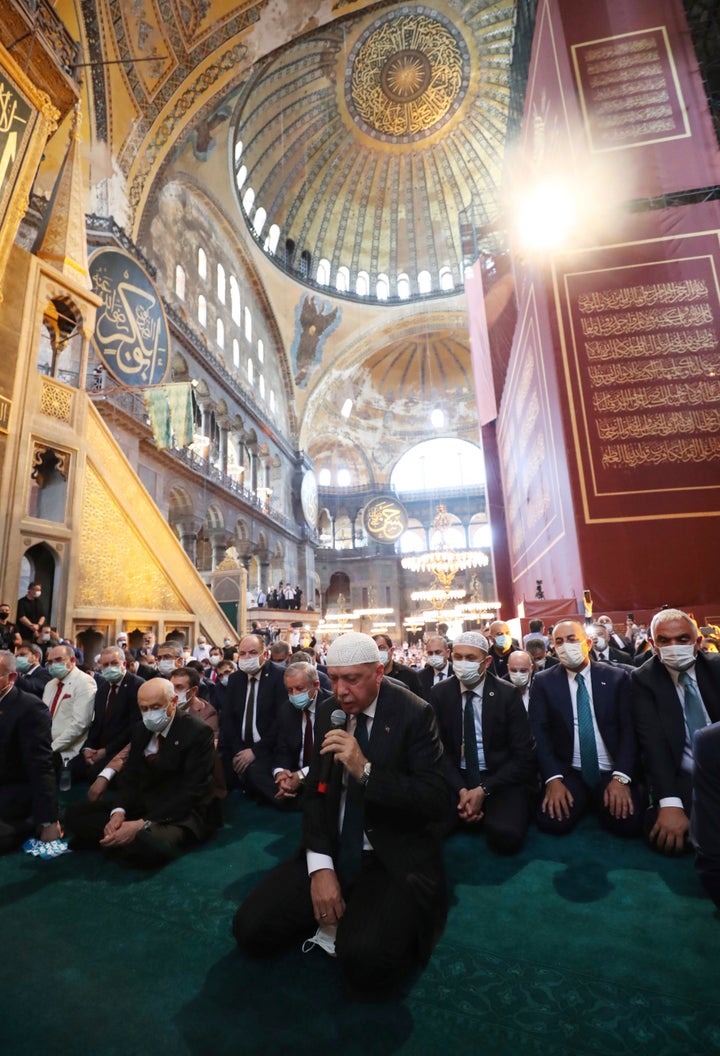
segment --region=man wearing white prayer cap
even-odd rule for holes
[[[444,748],[443,764],[446,777],[454,796],[454,813],[449,827],[467,823],[481,826],[490,847],[499,853],[509,854],[518,851],[527,833],[531,803],[537,780],[533,737],[527,713],[519,689],[490,673],[491,658],[487,639],[479,631],[467,631],[455,637],[452,651],[453,675],[431,689],[431,698]]]
[[[445,924],[446,896],[440,833],[448,810],[448,793],[442,771],[442,748],[431,706],[404,687],[385,678],[377,646],[370,636],[350,631],[334,639],[327,652],[327,668],[334,696],[318,708],[315,727],[315,750],[306,781],[302,846],[298,855],[277,867],[261,881],[236,912],[233,925],[235,937],[243,949],[256,956],[272,953],[307,938],[317,929],[313,942],[336,956],[351,991],[387,993],[419,962],[428,958]]]

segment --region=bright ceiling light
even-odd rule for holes
[[[445,416],[443,411],[439,408],[436,408],[432,410],[430,418],[432,426],[436,428],[442,428],[445,423]]]
[[[529,250],[547,250],[559,248],[566,243],[576,223],[578,210],[575,193],[571,186],[560,180],[546,180],[531,188],[526,189],[518,203],[516,217],[516,228],[519,242]]]

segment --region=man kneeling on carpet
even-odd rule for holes
[[[253,955],[271,954],[309,937],[318,929],[314,942],[336,955],[347,982],[353,990],[386,992],[418,963],[428,957],[444,926],[446,899],[440,831],[447,811],[447,792],[441,767],[442,748],[432,707],[403,686],[385,678],[377,644],[367,635],[350,631],[333,641],[327,653],[327,666],[334,696],[319,705],[316,716],[314,751],[305,783],[302,849],[295,857],[273,869],[249,895],[234,916],[233,931],[240,946]]]
[[[164,864],[210,836],[215,827],[212,808],[213,794],[214,740],[211,728],[199,718],[177,711],[178,698],[171,681],[157,677],[139,687],[137,701],[143,722],[133,728],[128,759],[117,778],[118,792],[116,805],[112,809],[101,801],[78,803],[69,807],[65,818],[66,826],[73,835],[72,848],[99,846],[110,855],[134,865],[151,867]]]

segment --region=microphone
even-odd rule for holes
[[[320,774],[317,787],[318,793],[323,795],[327,793],[330,778],[335,754],[329,753],[322,757],[320,768]],[[331,729],[344,729],[346,725],[346,713],[341,709],[336,709],[331,712],[330,721]]]

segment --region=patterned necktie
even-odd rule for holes
[[[578,729],[581,767],[581,771],[584,782],[593,789],[600,781],[600,773],[590,699],[588,691],[583,675],[578,673],[576,677]]]
[[[467,788],[476,788],[480,782],[480,775],[478,751],[473,702],[474,693],[467,691],[465,695],[464,720],[464,755],[466,766]]]
[[[243,727],[243,739],[246,745],[251,746],[254,742],[254,725],[255,707],[257,688],[257,678],[251,677],[249,680],[249,687]]]
[[[343,883],[352,883],[359,874],[362,862],[362,854],[364,842],[364,786],[348,774],[348,780],[345,804],[345,810],[339,844],[338,863],[338,871]],[[356,718],[355,736],[362,752],[366,757],[369,743],[367,729],[367,716],[361,712]]]
[[[302,762],[303,767],[309,766],[312,757],[313,745],[313,726],[311,714],[309,710],[304,712],[305,725]]]
[[[690,744],[693,745],[693,738],[696,731],[703,728],[707,725],[707,721],[702,700],[695,682],[686,671],[681,671],[678,677],[684,691],[684,705],[685,717],[689,733]]]

